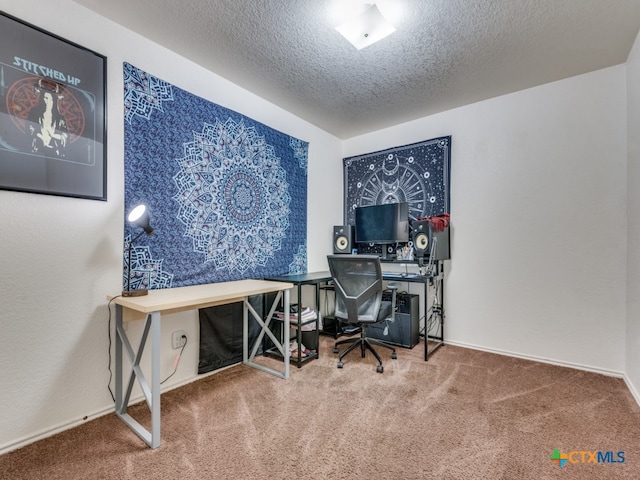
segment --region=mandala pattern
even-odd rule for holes
[[[294,257],[293,262],[289,266],[289,274],[299,274],[306,273],[307,269],[307,250],[305,245],[300,245],[297,253]]]
[[[143,71],[134,67],[130,64],[124,63],[124,76],[125,96],[124,100],[125,120],[130,124],[134,116],[138,115],[148,120],[154,110],[163,110],[163,102],[172,101],[173,99],[172,87],[170,84],[150,75]]]
[[[201,133],[194,133],[194,141],[184,145],[185,156],[178,160],[179,172],[173,177],[179,193],[172,198],[179,204],[178,218],[186,227],[185,235],[192,239],[194,251],[203,254],[206,262],[212,262],[216,269],[224,269],[241,274],[266,264],[281,248],[281,243],[289,226],[290,203],[291,199],[285,171],[281,166],[272,146],[268,145],[255,129],[246,127],[243,121],[236,122],[229,118],[225,123],[205,124]]]
[[[128,262],[128,246],[132,236],[129,236],[125,239],[124,248],[123,290],[127,288],[127,273],[131,267],[131,276],[129,286],[131,290],[140,289],[151,289],[170,288],[172,285],[173,275],[162,270],[162,260],[153,260],[148,246],[133,246],[131,250],[131,266]]]
[[[308,154],[307,143],[293,137],[291,137],[290,141],[290,145],[293,150],[294,158],[298,159],[300,167],[306,171],[308,166]]]
[[[405,202],[409,203],[409,219],[414,220],[421,217],[449,213],[450,137],[441,137],[435,139],[378,152],[344,159],[345,203],[344,224],[355,225],[355,209],[360,206]]]
[[[125,213],[142,202],[149,207],[154,234],[136,240],[132,263],[135,281],[147,288],[168,284],[174,287],[285,275],[292,268],[307,271],[305,250],[307,226],[307,143],[191,93],[130,65],[124,64],[125,95],[124,150]],[[125,223],[125,237],[140,231]]]

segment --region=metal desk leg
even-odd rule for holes
[[[320,346],[319,341],[320,330],[320,326],[322,323],[322,317],[320,305],[320,284],[316,282],[315,286],[316,296],[316,310],[317,314],[316,325],[316,333],[315,337],[316,345],[316,358],[319,359]]]
[[[429,337],[428,332],[428,317],[429,313],[428,304],[428,282],[423,282],[424,304],[424,360],[428,362],[428,341]]]
[[[157,448],[160,444],[160,331],[160,312],[153,312],[147,315],[141,339],[137,352],[132,348],[123,326],[123,319],[122,306],[116,304],[115,385],[115,394],[116,400],[115,413],[124,422],[144,441],[152,448]],[[132,390],[136,380],[140,386],[151,413],[151,431],[147,430],[127,412]],[[147,340],[150,331],[151,333],[151,387],[148,383],[140,366],[140,362]],[[123,359],[123,354],[126,350],[131,369],[126,389],[124,392]]]
[[[301,368],[302,364],[302,329],[301,325],[302,321],[302,284],[298,282],[297,289],[297,304],[298,306],[297,313],[296,341],[297,347],[297,359],[296,364],[297,368]]]
[[[302,324],[303,323],[302,316],[303,307],[302,296],[303,286],[313,284],[305,283],[297,283],[297,293],[298,315],[296,333],[296,341],[298,346],[296,364],[297,368],[302,368],[302,350],[300,346],[302,342],[303,329]],[[315,307],[317,315],[315,327],[316,341],[315,358],[319,358],[319,325],[321,320],[320,303],[320,292],[319,283],[315,283]]]
[[[444,289],[443,272],[440,271],[441,267],[440,261],[437,264],[437,275],[432,278],[435,283],[434,290],[434,307],[432,310],[432,315],[437,315],[439,331],[439,335],[429,336],[428,325],[429,327],[428,306],[428,283],[424,283],[425,297],[425,348],[424,357],[425,361],[428,361],[428,356],[444,345]],[[430,349],[428,347],[428,340],[430,339],[436,342],[434,346]],[[435,304],[437,303],[438,307],[438,311],[436,312]]]
[[[289,377],[290,365],[290,352],[289,348],[290,340],[290,291],[285,289],[284,294],[284,326],[285,330],[284,335],[284,348],[283,357],[285,368],[284,378],[286,379]]]

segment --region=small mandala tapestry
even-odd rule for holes
[[[451,136],[446,136],[412,144],[343,159],[344,171],[344,220],[346,225],[355,225],[355,208],[363,206],[405,202],[409,203],[409,219],[414,220],[418,218],[449,213],[450,164]]]
[[[145,203],[150,211],[153,234],[140,236],[131,247],[131,288],[164,288],[306,272],[307,176],[308,143],[289,136],[251,119],[182,90],[125,62],[124,68],[125,160],[125,214],[138,204]],[[130,239],[139,233],[125,223],[124,279],[128,268],[128,248]]]

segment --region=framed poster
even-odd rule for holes
[[[0,11],[0,189],[101,200],[106,200],[106,57],[75,44]]]

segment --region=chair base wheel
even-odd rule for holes
[[[397,359],[397,355],[394,351],[391,356],[392,359]]]
[[[335,354],[339,353],[339,349],[336,347],[334,347],[333,352]]]
[[[339,361],[337,364],[337,368],[341,369],[342,367],[343,369],[343,362]]]
[[[383,373],[384,370],[382,365],[378,365],[376,368],[377,373]]]

